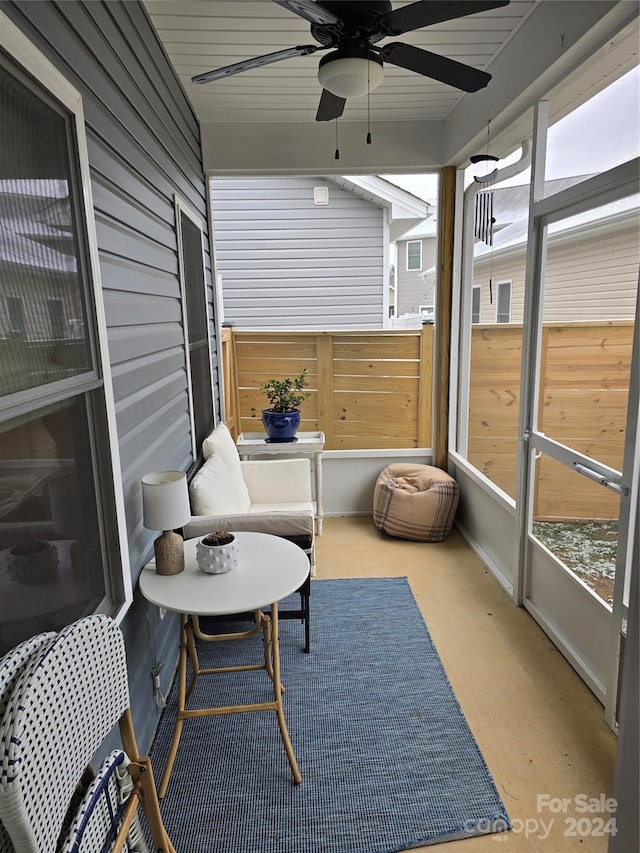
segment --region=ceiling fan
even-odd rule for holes
[[[297,56],[309,55],[320,50],[333,50],[319,61],[318,79],[323,89],[316,117],[316,121],[329,121],[342,115],[347,99],[368,94],[381,84],[383,77],[383,63],[387,62],[468,92],[475,92],[487,85],[492,76],[486,72],[402,42],[392,42],[381,47],[375,46],[380,40],[449,20],[508,5],[509,0],[422,0],[394,9],[388,0],[279,0],[272,1],[310,22],[310,33],[319,44],[293,47],[249,59],[194,76],[191,82],[206,83]]]

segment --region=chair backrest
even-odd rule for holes
[[[95,614],[70,625],[31,655],[17,678],[8,697],[0,725],[0,817],[16,849],[23,853],[42,853],[55,849],[72,796],[82,774],[105,738],[129,706],[126,660],[123,637],[118,627],[109,617]]]
[[[41,647],[56,635],[51,632],[37,635],[25,641],[7,653],[0,661],[0,722],[3,718],[8,700],[11,695],[16,681],[21,674],[26,664]],[[15,849],[4,826],[0,823],[0,853],[14,853]]]

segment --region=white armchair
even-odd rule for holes
[[[310,563],[310,576],[315,574],[315,514],[311,491],[310,459],[290,459],[241,461],[237,449],[226,425],[220,423],[203,444],[204,463],[191,480],[189,488],[192,516],[190,522],[182,529],[185,539],[203,536],[213,530],[226,528],[231,531],[252,531],[281,536],[295,542],[308,554]],[[280,609],[280,618],[300,618],[305,626],[305,651],[309,651],[309,605],[310,577],[300,589],[301,610]]]

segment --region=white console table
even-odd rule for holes
[[[311,459],[312,471],[315,484],[316,528],[318,536],[322,534],[323,519],[322,488],[322,454],[324,447],[325,437],[323,432],[298,432],[294,442],[269,442],[265,433],[241,433],[238,437],[236,443],[241,460],[259,456],[300,457],[307,457]]]

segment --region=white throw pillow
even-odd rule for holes
[[[219,515],[248,512],[251,503],[250,497],[241,474],[237,477],[232,474],[221,455],[215,452],[204,464],[192,480],[189,488],[192,515]]]
[[[203,442],[202,449],[205,460],[218,453],[221,456],[233,476],[242,479],[239,454],[228,427],[224,423],[220,423],[213,431]]]

